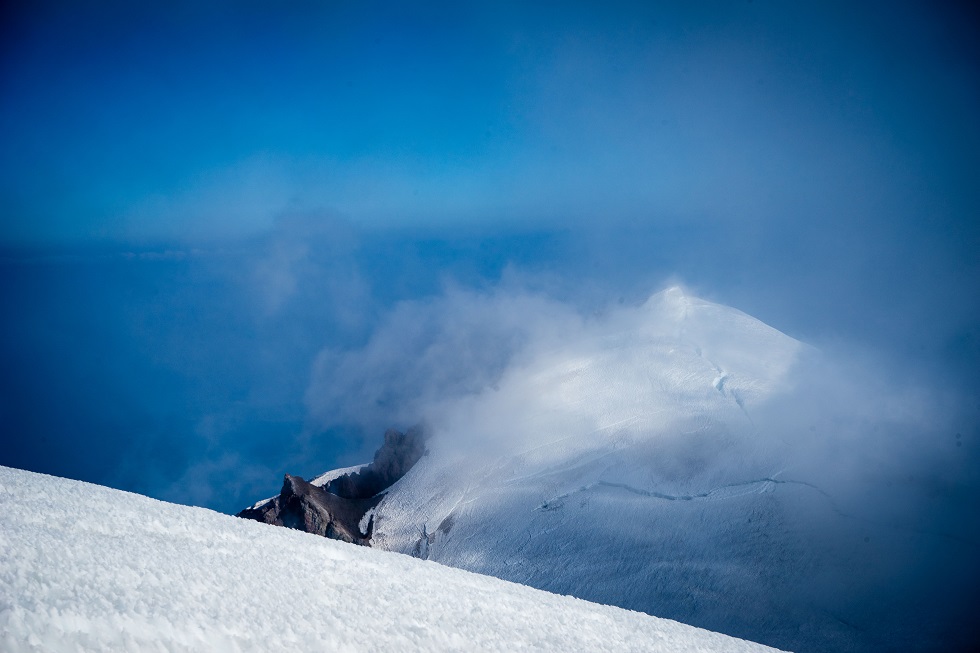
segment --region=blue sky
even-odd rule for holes
[[[18,244],[178,240],[247,235],[262,231],[283,211],[327,209],[368,227],[477,224],[497,229],[505,222],[722,221],[755,225],[772,221],[869,222],[869,227],[912,200],[927,205],[971,184],[977,152],[975,53],[968,15],[918,6],[850,8],[821,2],[808,6],[761,3],[706,3],[667,9],[645,3],[471,5],[454,3],[407,8],[381,3],[311,5],[285,13],[259,3],[187,3],[167,8],[29,2],[11,9],[4,46],[2,196],[7,212],[0,238]]]
[[[310,426],[306,394],[316,353],[361,346],[399,301],[433,298],[450,285],[479,290],[517,283],[586,310],[614,301],[638,301],[672,279],[819,346],[863,348],[960,396],[980,359],[980,183],[980,82],[976,15],[966,7],[920,3],[655,3],[299,3],[286,10],[264,3],[14,3],[4,7],[0,93],[0,222],[4,386],[2,414],[16,437],[0,462],[105,483],[165,498],[233,510],[289,470],[307,474],[369,454],[375,440],[344,425]]]

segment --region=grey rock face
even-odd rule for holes
[[[361,545],[369,545],[373,528],[373,519],[369,519],[362,531],[361,522],[365,515],[382,500],[385,491],[406,474],[425,452],[423,431],[416,426],[405,433],[390,429],[385,433],[383,445],[377,450],[372,463],[359,471],[338,477],[321,488],[298,477],[286,474],[279,496],[240,512],[237,516]]]

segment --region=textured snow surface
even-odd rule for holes
[[[767,647],[647,615],[549,593],[396,554],[382,552],[88,484],[0,467],[0,650],[9,653],[24,651],[503,651],[764,651]]]

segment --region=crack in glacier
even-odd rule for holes
[[[665,501],[683,501],[718,500],[739,497],[747,494],[772,492],[775,485],[793,485],[805,487],[815,491],[824,497],[835,514],[843,518],[854,520],[880,527],[951,540],[970,547],[980,548],[980,543],[958,535],[929,529],[923,529],[885,522],[871,518],[851,514],[841,509],[830,494],[818,486],[805,481],[777,479],[771,476],[757,479],[723,485],[700,493],[692,494],[671,494],[639,488],[626,484],[603,481],[598,481],[554,497],[538,506],[534,511],[552,511],[562,508],[564,500],[574,495],[603,487],[623,490],[637,495]],[[739,488],[745,491],[738,492]]]
[[[600,480],[564,494],[556,496],[540,505],[536,510],[549,510],[557,508],[555,504],[575,494],[592,490],[598,487],[606,487],[623,490],[638,495],[668,501],[684,501],[707,500],[714,498],[731,498],[754,492],[762,493],[772,491],[772,486],[779,484],[793,484],[806,486],[819,492],[832,502],[831,497],[821,489],[807,482],[776,479],[771,477],[723,485],[704,492],[693,494],[671,494],[639,488],[626,484],[609,482]],[[753,488],[740,492],[727,492],[733,490],[737,490],[742,488]]]

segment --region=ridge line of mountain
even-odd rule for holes
[[[382,446],[377,450],[371,463],[358,470],[338,476],[320,487],[297,476],[285,474],[282,488],[278,496],[240,511],[237,517],[295,529],[329,538],[366,546],[370,546],[374,523],[373,509],[380,503],[388,489],[405,475],[425,453],[425,437],[422,427],[416,426],[403,433],[394,429],[387,429]]]

